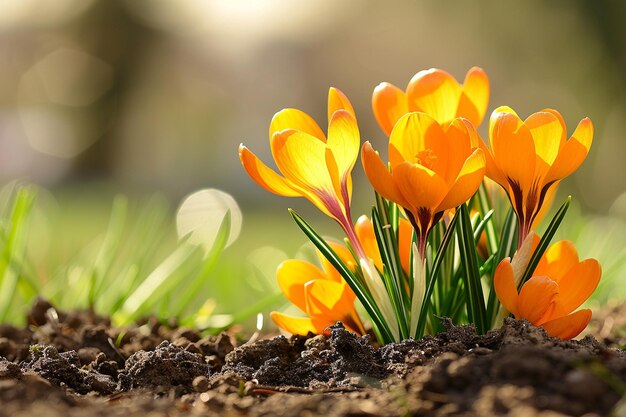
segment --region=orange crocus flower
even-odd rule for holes
[[[424,113],[409,113],[402,117],[396,124],[391,134],[388,149],[390,170],[367,141],[362,148],[362,161],[366,175],[375,190],[388,200],[392,201],[404,208],[406,214],[416,231],[419,253],[424,258],[427,237],[432,227],[441,217],[445,210],[455,207],[465,202],[475,193],[483,178],[485,169],[485,158],[482,150],[478,148],[479,139],[472,124],[463,119],[458,118],[442,126],[432,117]]]
[[[504,259],[497,267],[494,278],[495,291],[503,306],[518,319],[523,318],[538,326],[543,327],[550,336],[567,340],[577,336],[587,325],[591,317],[591,310],[585,309],[573,312],[589,298],[597,286],[601,276],[601,267],[596,259],[579,260],[577,251],[570,241],[559,241],[547,249],[537,266],[532,276],[522,287],[518,295],[513,266],[509,258]]]
[[[531,115],[523,122],[510,107],[500,107],[493,112],[490,119],[489,138],[491,153],[487,152],[486,145],[479,143],[485,151],[487,168],[486,175],[498,183],[504,188],[518,217],[519,227],[519,245],[523,241],[529,232],[550,192],[559,181],[573,173],[582,163],[586,157],[593,139],[593,126],[591,120],[587,118],[581,120],[570,139],[566,140],[566,126],[560,113],[552,109],[545,109]]]
[[[346,96],[338,89],[330,88],[328,98],[328,138],[315,121],[305,113],[296,109],[285,109],[277,113],[271,121],[269,133],[272,156],[282,176],[259,160],[255,154],[242,144],[239,148],[239,155],[241,162],[251,178],[268,191],[279,195],[291,197],[301,196],[307,198],[324,213],[335,219],[343,225],[349,217],[349,210],[352,188],[351,173],[359,153],[360,136],[353,108]]]
[[[423,112],[428,114],[441,124],[452,121],[455,117],[464,117],[477,126],[481,123],[486,113],[489,97],[489,81],[486,74],[481,68],[473,67],[467,72],[463,86],[452,75],[440,69],[431,69],[418,72],[410,81],[405,92],[392,84],[385,82],[378,85],[374,91],[372,101],[374,115],[383,131],[389,136],[396,122],[405,114],[409,112]]]
[[[355,295],[351,289],[332,265],[322,256],[317,253],[322,263],[322,270],[309,262],[298,260],[287,260],[280,264],[277,270],[277,277],[280,289],[288,300],[305,313],[308,317],[297,317],[274,311],[271,315],[272,320],[282,329],[292,334],[305,335],[309,333],[320,334],[329,326],[341,321],[347,329],[361,335],[365,333],[363,326],[354,307]],[[356,267],[349,251],[346,247],[336,244],[331,244],[334,250],[352,267]]]

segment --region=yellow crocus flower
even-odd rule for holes
[[[567,129],[560,113],[552,109],[545,109],[531,115],[523,122],[510,107],[500,107],[491,114],[489,129],[489,141],[491,152],[488,152],[484,143],[480,143],[486,155],[486,175],[498,183],[504,188],[518,217],[519,225],[519,239],[520,245],[530,231],[543,205],[558,182],[572,173],[580,166],[588,154],[593,138],[593,123],[587,118],[581,120],[570,139],[566,140]]]
[[[278,266],[277,273],[279,287],[288,300],[305,313],[307,317],[297,317],[274,311],[271,315],[272,320],[282,329],[292,334],[306,335],[310,332],[316,334],[322,334],[327,327],[341,321],[347,329],[361,335],[365,333],[363,326],[354,307],[355,295],[351,289],[341,276],[324,257],[318,254],[322,265],[321,269],[308,262],[294,259],[285,261]],[[332,244],[333,249],[350,265],[355,266],[350,253],[346,247],[336,244]]]
[[[353,108],[346,96],[338,89],[330,88],[328,98],[328,138],[315,121],[307,114],[297,109],[285,109],[277,113],[272,119],[269,130],[270,144],[273,157],[280,174],[267,166],[242,143],[239,148],[240,160],[250,177],[262,187],[275,194],[291,197],[305,197],[323,212],[344,225],[350,216],[349,210],[352,188],[351,173],[359,153],[360,136]]]
[[[479,138],[472,124],[466,120],[458,118],[449,123],[442,125],[426,113],[408,113],[400,118],[391,133],[388,147],[389,167],[381,159],[368,141],[362,147],[362,163],[367,176],[372,185],[383,197],[400,205],[416,230],[419,253],[424,260],[427,237],[432,227],[441,217],[445,210],[458,206],[468,200],[476,191],[483,179],[485,168],[485,158],[482,150],[478,148]]]
[[[409,82],[405,92],[394,85],[386,82],[381,83],[375,88],[372,99],[373,112],[382,130],[389,136],[396,122],[405,114],[409,112],[423,112],[428,114],[441,124],[451,121],[457,117],[464,117],[477,127],[481,123],[486,113],[489,97],[489,81],[485,72],[480,67],[473,67],[467,73],[462,85],[450,74],[440,69],[431,69],[418,72]]]

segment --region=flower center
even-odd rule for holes
[[[437,159],[436,154],[430,149],[425,149],[418,152],[415,157],[416,159],[416,163],[425,167],[432,170],[432,168]]]

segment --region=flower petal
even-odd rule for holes
[[[534,231],[530,231],[529,233],[515,252],[511,262],[515,279],[516,286],[518,286],[527,267],[531,257],[540,243],[540,238]],[[540,275],[535,273],[534,275]]]
[[[561,240],[551,245],[544,253],[536,267],[533,275],[541,275],[548,276],[553,280],[560,284],[560,281],[567,272],[579,263],[579,257],[575,247],[571,241]]]
[[[331,177],[327,167],[325,151],[327,145],[312,136],[300,131],[286,130],[275,134],[271,143],[275,161],[278,167],[288,180],[309,192],[308,198],[312,197],[318,200],[334,195],[334,189]]]
[[[593,140],[593,134],[594,130],[593,125],[590,119],[584,118],[578,125],[574,133],[570,139],[566,141],[559,153],[551,168],[548,172],[544,181],[546,183],[562,179],[573,173],[582,163],[585,159],[588,153]]]
[[[253,153],[242,144],[239,148],[239,155],[241,163],[251,178],[262,187],[271,192],[279,195],[293,197],[302,196],[302,191],[292,183],[276,173],[275,171],[268,167]]]
[[[551,112],[538,112],[529,116],[524,122],[530,131],[533,139],[536,156],[537,155],[535,172],[537,177],[543,177],[555,160],[559,152],[561,145],[561,141],[564,134],[563,127],[560,120]]]
[[[375,235],[372,222],[366,215],[360,216],[355,224],[355,230],[358,238],[366,254],[374,263],[377,268],[382,271],[383,267],[382,260]]]
[[[404,270],[407,274],[410,272],[410,259],[412,247],[414,229],[413,228],[409,221],[400,217],[398,227],[398,238],[399,254],[401,263]]]
[[[329,126],[333,115],[336,111],[341,110],[347,111],[351,115],[353,119],[357,119],[356,118],[355,112],[351,103],[345,94],[338,89],[333,87],[329,88],[328,103],[328,120]]]
[[[519,118],[510,108],[502,107],[494,111],[490,119],[489,139],[492,153],[495,163],[506,176],[519,185],[524,193],[528,192],[534,179],[536,156],[533,138],[530,131]]]
[[[431,136],[426,137],[426,147],[436,150],[437,155],[437,159],[433,165],[433,170],[444,178],[449,187],[455,182],[461,170],[467,159],[478,145],[479,138],[473,126],[468,120],[461,118],[455,118],[448,126],[444,126],[446,139],[445,141],[441,141],[433,140]],[[445,148],[441,145],[437,146],[436,142],[445,143]],[[445,153],[445,155],[440,154]]]
[[[469,200],[476,192],[484,177],[485,167],[485,158],[482,149],[476,149],[466,160],[456,180],[436,210],[437,212],[458,206],[464,202]]]
[[[595,259],[587,259],[577,264],[566,273],[558,283],[560,288],[558,302],[552,317],[563,316],[570,313],[579,307],[590,297],[597,287],[601,276],[601,268],[599,262]]]
[[[347,178],[346,176],[350,174],[359,154],[360,142],[360,137],[357,123],[352,114],[345,110],[337,110],[332,116],[330,120],[327,144],[327,148],[331,150],[336,162],[340,179]]]
[[[481,139],[478,143],[478,147],[483,150],[485,158],[485,162],[486,168],[485,175],[494,182],[500,185],[507,193],[509,189],[509,185],[505,174],[495,162],[492,154],[483,140]]]
[[[326,143],[326,137],[317,123],[307,114],[297,109],[288,108],[280,111],[274,115],[270,124],[269,133],[269,137],[272,138],[275,133],[288,129],[300,131],[308,134]]]
[[[311,263],[304,261],[291,259],[283,262],[277,267],[277,279],[279,287],[288,300],[303,311],[306,311],[306,304],[304,287],[306,283],[315,280],[325,280],[326,278],[323,272]]]
[[[310,317],[298,317],[292,316],[279,312],[273,311],[269,315],[276,325],[285,331],[292,334],[305,336],[310,332],[314,334],[319,334],[323,329],[317,329]]]
[[[564,340],[568,340],[576,336],[582,332],[589,322],[592,315],[591,310],[587,309],[583,309],[572,314],[549,321],[541,325],[551,337],[557,337]]]
[[[431,170],[418,164],[405,162],[396,166],[391,174],[401,193],[409,204],[409,208],[429,208],[433,214],[445,196],[448,190],[444,180]]]
[[[476,128],[483,120],[487,110],[489,99],[489,81],[487,76],[483,69],[478,67],[473,67],[467,72],[462,89],[463,90],[460,98],[456,115],[458,117],[463,117],[471,121]]]
[[[506,310],[512,313],[517,318],[519,318],[518,305],[518,293],[516,285],[512,265],[511,267],[510,258],[505,258],[500,263],[496,269],[494,276],[494,287],[498,298]]]
[[[372,146],[369,142],[365,142],[362,148],[361,157],[362,164],[367,177],[375,190],[385,198],[398,204],[403,207],[409,207],[409,204],[400,191],[387,167],[380,158],[377,152],[373,150]]]
[[[401,116],[408,113],[408,100],[404,91],[392,84],[383,82],[376,87],[373,94],[372,101],[373,111],[376,119],[379,125],[388,137],[394,126]]]
[[[533,276],[524,284],[520,292],[518,302],[518,308],[519,316],[526,319],[536,325],[540,324],[543,317],[548,316],[554,309],[559,292],[559,285],[548,277],[542,276]]]
[[[549,108],[545,108],[540,111],[542,112],[546,112],[550,113],[556,117],[560,124],[562,128],[562,134],[560,138],[559,137],[560,146],[564,145],[567,138],[566,139],[567,130],[565,122],[562,116],[557,110]]]
[[[440,123],[444,123],[450,121],[456,117],[459,100],[462,90],[458,82],[448,73],[439,69],[432,69],[418,72],[410,81],[407,88],[407,94],[410,111],[419,111],[427,113]]]
[[[355,296],[348,285],[344,282],[338,282],[327,280],[317,280],[309,282],[305,286],[305,297],[307,301],[307,308],[306,313],[311,316],[322,315],[327,317],[331,321],[336,321],[341,320],[341,317],[348,315],[354,308],[354,304]]]

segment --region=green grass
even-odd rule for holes
[[[176,237],[174,207],[162,196],[128,198],[120,195],[112,197],[104,189],[89,191],[87,199],[84,192],[59,193],[57,198],[46,191],[32,186],[11,184],[0,192],[0,289],[2,322],[22,324],[29,307],[36,296],[47,298],[60,309],[89,309],[112,316],[117,325],[125,324],[142,316],[153,314],[164,320],[175,316],[183,324],[216,331],[235,322],[253,325],[258,312],[266,313],[285,303],[275,282],[274,269],[287,256],[277,249],[265,248],[259,257],[259,250],[251,249],[250,238],[224,249],[229,230],[228,215],[211,251]],[[252,233],[251,238],[261,243],[259,234]]]

